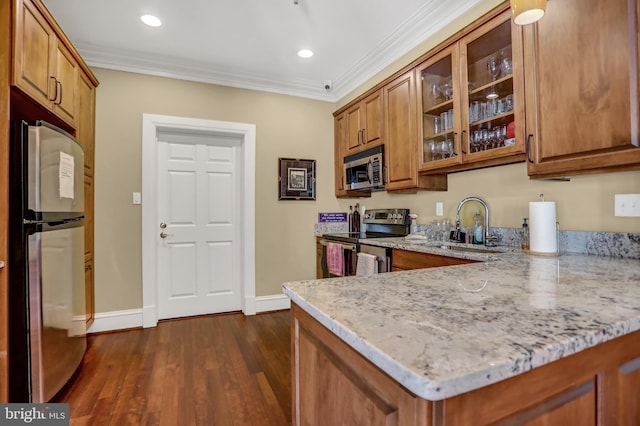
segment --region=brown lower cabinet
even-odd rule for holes
[[[629,334],[506,380],[443,401],[428,401],[413,394],[358,353],[299,307],[293,302],[291,311],[293,415],[293,425],[384,425],[459,426],[496,424],[505,425],[640,425],[640,332]]]
[[[470,263],[476,263],[477,261],[458,258],[411,251],[398,249],[392,249],[392,272],[407,270],[436,267],[458,265]]]

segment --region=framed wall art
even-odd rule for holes
[[[278,180],[279,188],[279,200],[315,200],[316,195],[315,160],[298,159],[288,158],[278,158],[279,172],[279,176]]]

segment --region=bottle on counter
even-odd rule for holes
[[[416,234],[418,233],[417,220],[417,214],[409,214],[410,221],[410,234]]]
[[[484,244],[484,231],[482,221],[482,217],[479,211],[477,211],[473,218],[474,223],[473,238],[473,244]]]
[[[523,221],[521,233],[521,249],[524,250],[529,250],[529,228],[527,222],[527,218],[524,218]]]
[[[351,205],[349,206],[348,221],[348,232],[354,232],[353,227],[353,209]]]
[[[356,203],[353,214],[353,224],[354,228],[353,232],[359,233],[360,231],[360,214],[358,210],[359,208],[359,203]]]

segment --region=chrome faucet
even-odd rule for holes
[[[463,205],[470,201],[475,201],[482,205],[484,209],[484,246],[495,246],[496,237],[490,234],[489,221],[489,210],[488,206],[485,201],[480,198],[476,197],[467,197],[460,202],[457,208],[456,221],[456,230],[460,230],[460,212]]]

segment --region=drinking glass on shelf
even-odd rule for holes
[[[469,115],[470,117],[470,121],[473,122],[480,120],[480,102],[478,101],[472,101],[470,107],[470,111]]]
[[[440,88],[438,84],[436,83],[432,83],[429,87],[429,92],[432,102],[434,105],[438,103],[440,98]]]
[[[503,76],[511,75],[513,72],[513,66],[511,58],[509,58],[504,52],[501,54],[500,65],[500,72],[501,72]]]
[[[488,129],[482,129],[482,134],[481,138],[482,144],[482,149],[483,151],[488,149],[490,144],[490,130]]]
[[[487,66],[488,72],[491,78],[491,81],[495,81],[500,72],[500,63],[497,56],[492,56],[488,59],[487,64]]]
[[[474,152],[478,152],[481,150],[482,132],[480,129],[474,130],[473,135],[473,137],[471,147],[471,151]]]
[[[438,145],[438,150],[440,154],[442,159],[446,159],[447,157],[447,144],[446,140],[442,140],[444,141],[440,141]]]
[[[505,111],[504,103],[505,105],[505,103],[503,99],[497,99],[495,100],[496,104],[496,115],[500,115],[504,113]]]
[[[433,119],[433,133],[436,134],[442,132],[442,121],[440,117],[438,116],[434,116]]]
[[[478,117],[479,120],[482,120],[488,118],[487,115],[487,103],[485,102],[481,102],[480,105]]]
[[[442,90],[446,101],[451,100],[453,97],[453,86],[452,82],[443,83]]]
[[[496,99],[492,99],[487,101],[486,116],[486,118],[492,117],[496,115],[497,108],[497,104]]]
[[[447,156],[449,158],[453,157],[454,151],[454,144],[452,139],[447,138],[445,141]]]
[[[500,126],[497,128],[498,134],[499,146],[502,147],[506,146],[505,145],[506,135],[506,126]]]
[[[436,150],[436,144],[434,140],[430,140],[428,141],[427,142],[427,149],[426,153],[430,155],[430,162],[435,160]],[[425,162],[428,161],[425,157]]]
[[[506,112],[511,111],[513,110],[514,106],[513,96],[514,95],[510,94],[505,97],[505,110]]]
[[[448,113],[445,111],[440,114],[440,120],[442,128],[441,131],[445,131],[449,130],[449,124]]]

